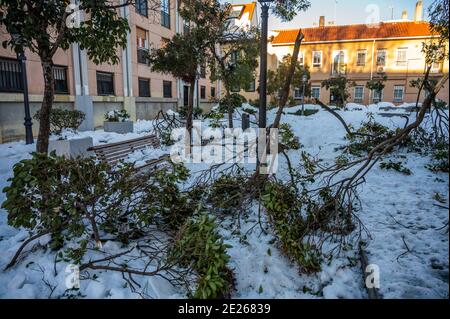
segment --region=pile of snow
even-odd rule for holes
[[[430,158],[418,154],[401,151],[386,158],[402,162],[414,172],[409,177],[391,170],[383,170],[376,164],[366,177],[367,182],[359,188],[362,206],[357,214],[371,235],[364,235],[369,263],[378,265],[380,271],[380,292],[384,298],[448,298],[448,255],[448,235],[443,227],[449,218],[448,211],[435,205],[434,194],[439,193],[448,200],[449,175],[444,173],[434,173],[424,168]],[[220,231],[226,242],[234,246],[227,251],[231,257],[230,264],[234,271],[236,280],[234,298],[367,298],[356,246],[329,262],[324,262],[320,273],[313,275],[300,274],[297,266],[280,251],[271,234],[263,234],[257,226],[243,238],[244,234],[258,221],[257,205],[249,213],[248,219],[242,221],[240,236],[233,232],[231,226],[232,220],[226,218],[220,225]],[[0,298],[49,298],[51,291],[47,283],[56,287],[50,297],[64,297],[67,264],[63,262],[54,263],[54,251],[38,249],[25,255],[15,267],[0,273]],[[344,137],[346,133],[340,122],[328,112],[322,110],[308,117],[301,117],[289,114],[301,109],[301,105],[286,109],[281,122],[289,123],[307,152],[324,160],[324,163],[331,163],[339,153],[334,149],[347,143]],[[138,292],[132,292],[120,274],[107,271],[91,271],[97,276],[97,280],[81,280],[80,297],[93,298],[142,298]],[[384,102],[376,105],[364,106],[353,104],[347,105],[347,110],[336,111],[356,129],[371,115],[378,122],[391,128],[402,127],[405,120],[400,117],[383,117],[381,107],[389,107]],[[22,142],[0,144],[0,188],[8,185],[7,179],[12,176],[12,165],[25,158],[29,158],[35,145],[26,145]],[[2,209],[0,215],[0,269],[4,268],[28,233],[25,229],[16,229],[7,225],[7,212]],[[152,121],[137,121],[134,133],[124,134],[106,133],[101,130],[66,134],[68,138],[92,136],[95,145],[120,141],[147,135],[152,131]],[[162,278],[133,276],[148,296],[155,298],[184,298],[184,293],[174,288]],[[163,149],[148,149],[131,154],[129,160],[139,163],[168,153]],[[277,178],[288,181],[287,164],[284,158],[280,156]],[[186,164],[193,176],[186,184],[191,183],[198,172],[209,166],[204,164]],[[108,252],[117,252],[125,248],[114,242],[106,242],[102,249]],[[300,162],[300,152],[292,151],[288,153],[294,166],[298,166]],[[274,121],[275,109],[268,111],[268,124]],[[235,116],[234,127],[240,127],[240,116]],[[316,105],[304,105],[308,109],[321,109]],[[405,112],[413,121],[416,112]],[[6,195],[0,192],[0,203],[4,201]],[[257,109],[246,103],[241,108]],[[208,120],[203,120],[203,127],[207,127]],[[49,238],[43,238],[42,245]],[[412,105],[402,105],[406,108]]]

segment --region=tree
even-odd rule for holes
[[[50,123],[49,118],[54,99],[53,58],[58,49],[68,50],[71,43],[79,43],[81,49],[85,49],[89,58],[96,64],[108,62],[113,64],[118,62],[117,49],[126,45],[126,37],[129,30],[127,19],[120,16],[118,8],[122,6],[132,5],[134,1],[125,1],[121,4],[106,0],[79,0],[79,6],[71,5],[69,1],[47,1],[41,0],[37,1],[21,0],[14,1],[0,0],[0,6],[2,10],[0,14],[0,25],[4,25],[11,37],[2,43],[3,47],[9,47],[19,54],[27,50],[37,54],[40,59],[44,76],[44,96],[41,107],[37,148],[37,152],[47,152],[50,129]],[[87,17],[86,21],[78,21],[80,11],[84,11]]]
[[[198,78],[200,67],[212,60],[212,53],[210,48],[216,43],[222,29],[222,24],[226,19],[226,13],[222,8],[221,4],[216,0],[184,0],[180,2],[179,14],[184,20],[189,22],[190,26],[189,31],[183,34],[177,34],[162,48],[153,48],[149,55],[149,63],[152,70],[157,72],[168,73],[190,84],[189,98],[186,119],[186,129],[190,134],[192,129],[192,116],[194,105],[194,91],[196,79]]]
[[[387,80],[387,75],[384,73],[380,73],[382,74],[377,74],[379,75],[375,77],[366,83],[366,88],[367,88],[373,92],[377,92],[381,97],[381,93],[385,87],[385,83]]]
[[[282,61],[280,62],[276,71],[268,70],[268,76],[267,93],[272,96],[272,99],[278,103],[279,102],[280,94],[286,81],[288,74],[289,68],[291,65],[292,56],[289,54],[282,58]],[[311,77],[308,65],[302,66],[296,62],[293,77],[291,82],[290,89],[297,88],[301,88],[303,85],[303,81],[302,79],[305,74],[307,76],[308,82],[305,88],[305,96],[310,96],[311,86],[309,82]]]
[[[350,96],[349,89],[357,84],[353,81],[349,81],[344,75],[341,75],[322,81],[321,85],[330,91],[336,102],[338,107],[343,107],[347,101]]]
[[[211,43],[210,49],[213,54],[214,59],[210,61],[211,81],[218,79],[222,80],[225,88],[225,101],[227,105],[229,127],[233,128],[233,117],[234,107],[231,101],[231,91],[233,87],[242,87],[249,90],[251,83],[255,80],[258,63],[257,58],[259,54],[259,44],[257,31],[253,29],[247,29],[237,28],[233,29],[228,27],[228,23],[224,22],[222,28],[218,33],[219,37],[217,44],[219,46],[218,50],[215,43]],[[226,20],[233,19],[231,15],[231,5],[227,4],[222,7],[227,13]]]

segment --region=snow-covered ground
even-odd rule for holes
[[[438,207],[434,195],[439,192],[448,201],[449,175],[442,173],[433,173],[424,167],[430,159],[414,153],[396,152],[391,158],[402,156],[402,160],[413,173],[410,177],[391,170],[381,170],[377,164],[369,173],[366,182],[360,189],[362,208],[357,214],[370,233],[366,250],[370,263],[378,265],[380,272],[380,292],[384,298],[448,298],[448,234],[444,226],[449,220],[449,211]],[[243,238],[233,233],[229,220],[224,220],[219,227],[226,242],[234,246],[227,251],[231,257],[230,266],[234,269],[236,284],[234,298],[367,298],[356,247],[327,264],[323,263],[321,273],[313,275],[300,274],[296,265],[290,262],[278,249],[272,235],[262,233],[257,226]],[[38,247],[32,254],[27,254],[14,268],[0,272],[0,298],[45,298],[62,296],[65,290],[66,266],[63,262],[54,263],[54,253]],[[330,113],[322,111],[307,117],[292,115],[302,107],[298,106],[286,110],[281,122],[289,123],[307,152],[331,163],[338,154],[335,148],[346,143],[344,127]],[[81,280],[80,297],[97,298],[141,298],[140,294],[132,292],[119,273],[96,271],[96,278]],[[377,121],[392,128],[404,125],[405,119],[394,114],[403,113],[414,118],[415,114],[406,112],[409,105],[394,108],[382,103],[378,105],[364,106],[352,104],[347,105],[347,111],[338,111],[346,121],[357,128],[371,112]],[[25,230],[17,230],[7,225],[7,213],[0,209],[0,269],[4,268],[20,244],[28,235]],[[0,145],[0,188],[5,187],[16,162],[28,157],[34,146],[28,146],[21,142],[15,142]],[[135,277],[147,295],[156,298],[183,298],[184,294],[159,277],[143,278]],[[81,132],[80,136],[92,136],[95,145],[129,139],[147,134],[151,129],[151,121],[139,121],[135,126],[135,132],[123,135],[99,131]],[[241,235],[253,226],[257,218],[257,206],[241,226]],[[158,156],[168,150],[163,149],[132,156],[136,160]],[[281,158],[277,177],[287,178],[285,159]],[[119,249],[118,243],[108,242],[102,248],[112,252]],[[293,163],[300,162],[300,152],[291,151],[289,155]],[[205,165],[189,164],[187,166],[194,174]],[[274,119],[276,109],[268,112],[268,124]],[[5,198],[5,194],[0,192],[0,204]],[[312,105],[305,105],[310,109],[319,107]],[[380,114],[390,112],[393,117]],[[56,286],[52,293],[50,286]]]

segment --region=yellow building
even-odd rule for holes
[[[421,21],[422,11],[420,0],[415,13],[415,21],[408,21],[405,15],[401,21],[382,22],[375,25],[362,24],[358,25],[326,26],[324,17],[320,18],[319,27],[301,29],[305,36],[300,49],[299,61],[303,66],[308,66],[311,73],[312,96],[317,98],[326,103],[334,103],[334,97],[326,89],[321,87],[321,81],[340,75],[344,75],[350,80],[356,82],[356,86],[351,89],[349,102],[368,104],[381,101],[391,102],[395,104],[410,103],[416,102],[418,90],[410,86],[410,81],[423,76],[425,68],[425,59],[422,49],[423,43],[437,37],[430,34],[429,23]],[[270,51],[276,54],[280,60],[287,53],[292,54],[294,42],[299,29],[277,31],[271,42]],[[372,92],[365,87],[367,82],[384,73],[387,77],[386,85],[381,95]],[[449,71],[448,60],[443,63],[432,65],[432,75],[438,77]],[[449,103],[448,81],[445,87],[437,97]],[[295,89],[292,94],[297,99],[301,98],[301,90]]]

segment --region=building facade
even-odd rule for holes
[[[128,18],[130,29],[127,48],[118,52],[121,61],[115,65],[105,64],[97,65],[88,59],[85,52],[79,48],[77,44],[73,44],[69,50],[58,50],[54,57],[55,99],[54,107],[74,109],[78,109],[86,113],[86,119],[81,128],[87,130],[102,127],[105,112],[115,109],[126,109],[133,120],[144,119],[153,119],[160,110],[176,109],[187,104],[188,99],[189,85],[166,74],[151,72],[144,55],[151,48],[159,48],[175,34],[185,32],[185,25],[178,13],[177,0],[161,0],[160,10],[148,10],[146,0],[137,1],[136,5],[119,8],[121,16]],[[0,142],[23,138],[24,100],[20,64],[15,53],[8,49],[0,48]],[[43,74],[39,57],[29,52],[25,52],[30,106],[32,115],[40,108],[43,97],[44,87]],[[201,70],[196,86],[194,101],[195,105],[208,111],[215,103],[220,93],[220,82],[209,82],[207,70]],[[1,30],[0,42],[9,37],[5,30]],[[37,134],[39,124],[33,121],[33,133]]]
[[[404,103],[415,103],[417,98],[418,90],[410,86],[410,81],[423,76],[426,66],[422,47],[423,43],[431,40],[436,37],[430,33],[429,23],[422,21],[422,2],[418,1],[413,21],[407,20],[407,13],[403,13],[402,20],[385,22],[374,25],[345,25],[341,26],[325,25],[325,18],[321,17],[318,27],[301,29],[305,37],[300,47],[299,64],[309,68],[311,75],[311,95],[326,103],[332,104],[336,102],[334,96],[327,90],[321,86],[322,81],[340,75],[346,76],[348,80],[356,82],[356,86],[350,89],[351,94],[348,102],[360,103],[366,105],[382,101],[391,102],[397,105]],[[276,54],[280,60],[285,54],[292,54],[294,42],[299,29],[274,31],[275,35],[271,41],[270,51]],[[366,88],[366,83],[373,79],[379,78],[383,75],[387,76],[384,89],[381,95]],[[431,71],[432,75],[438,77],[449,71],[448,61],[434,64]],[[449,103],[448,81],[445,87],[437,97]],[[292,94],[294,98],[301,99],[301,88],[294,88]]]

